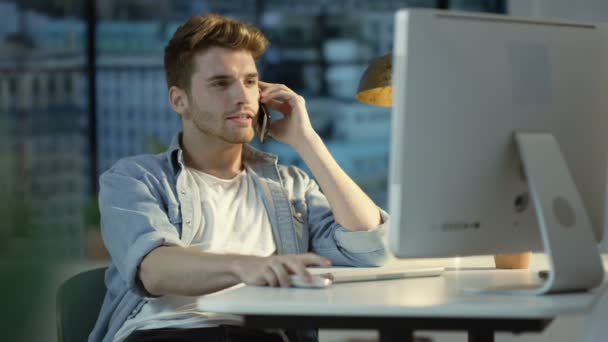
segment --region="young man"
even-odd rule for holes
[[[164,60],[170,105],[182,118],[182,130],[165,153],[132,157],[121,160],[100,177],[100,205],[103,237],[112,259],[106,278],[107,293],[96,325],[89,341],[257,341],[281,341],[285,334],[239,329],[240,317],[198,311],[195,296],[206,295],[242,282],[249,285],[289,287],[291,273],[310,279],[306,267],[338,265],[359,266],[381,265],[386,259],[387,253],[382,242],[387,215],[342,171],[311,126],[303,98],[284,85],[259,81],[255,61],[265,50],[267,42],[260,30],[237,21],[214,15],[192,17],[177,30],[165,50]],[[300,169],[278,165],[275,156],[256,150],[246,144],[256,137],[259,102],[281,113],[283,117],[271,123],[269,129],[271,137],[293,147],[311,170],[320,186]],[[287,333],[291,340],[316,340],[315,333]]]

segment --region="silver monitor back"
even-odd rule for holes
[[[528,195],[528,187],[514,138],[514,132],[549,132],[555,137],[591,220],[596,241],[600,241],[605,224],[607,181],[608,133],[608,55],[605,48],[606,28],[599,25],[526,20],[494,15],[482,15],[426,10],[401,10],[396,14],[393,59],[393,102],[389,181],[389,211],[391,215],[389,238],[390,249],[397,257],[441,257],[518,252],[527,250],[540,251],[542,247],[535,211]]]

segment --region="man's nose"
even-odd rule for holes
[[[246,86],[243,82],[235,82],[235,84],[234,88],[232,92],[233,102],[239,104],[245,104],[250,102],[248,95],[251,95]]]

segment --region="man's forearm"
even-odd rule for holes
[[[155,249],[146,256],[141,263],[139,273],[140,279],[147,291],[154,295],[162,295],[169,294],[187,296],[196,296],[215,292],[239,283],[240,281],[234,270],[235,265],[239,259],[247,256],[229,255],[223,255],[203,253],[192,248],[175,247],[163,246]]]
[[[368,230],[380,224],[381,219],[379,210],[375,204],[347,174],[343,171],[329,152],[321,139],[316,133],[313,133],[305,139],[306,141],[294,147],[315,177],[328,200],[335,218],[338,223],[350,230]]]
[[[248,285],[289,287],[291,285],[289,275],[295,274],[306,280],[311,278],[306,268],[312,266],[331,267],[331,262],[323,257],[310,253],[294,255],[273,255],[266,257],[247,255],[224,255],[199,252],[196,248],[170,247],[159,247],[148,254],[140,264],[139,276],[146,290],[153,295],[164,295],[169,294],[187,296],[197,296],[212,293],[243,282]]]

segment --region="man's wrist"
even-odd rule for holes
[[[242,278],[241,275],[242,273],[244,268],[243,263],[243,257],[238,255],[232,255],[231,258],[230,263],[229,261],[228,269],[231,275],[235,277],[236,277],[240,282]]]
[[[251,255],[231,255],[231,260],[229,261],[228,268],[230,274],[236,278],[238,282],[244,282],[247,277],[247,274],[251,272],[252,263],[252,259],[256,258],[261,259],[262,257]]]
[[[309,130],[304,132],[295,140],[292,147],[300,156],[307,151],[314,149],[314,146],[323,141],[313,128]]]

